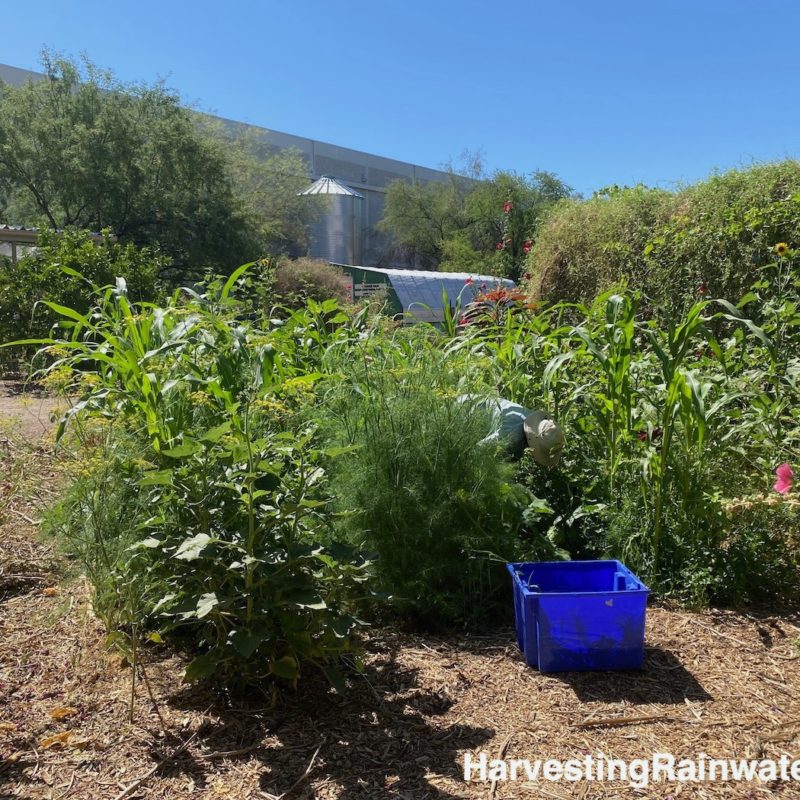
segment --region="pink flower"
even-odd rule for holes
[[[793,484],[793,471],[791,467],[787,462],[777,467],[776,472],[777,479],[774,485],[775,491],[781,494],[788,494]]]
[[[504,249],[504,245],[503,242],[497,242],[496,245],[496,250],[500,250]]]
[[[522,249],[525,254],[529,253],[532,248],[532,240],[529,239],[524,242],[523,247]]]
[[[708,292],[708,287],[706,283],[702,282],[698,285],[697,290],[700,295],[706,295]]]
[[[513,207],[512,203],[510,201],[506,201],[503,206],[503,212],[507,214],[511,212]]]
[[[466,285],[470,285],[473,283],[473,279],[472,277],[468,277],[465,282]]]

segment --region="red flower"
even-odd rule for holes
[[[794,479],[794,473],[791,467],[788,463],[782,463],[775,471],[777,480],[774,485],[775,491],[781,494],[788,494],[793,485]]]
[[[473,279],[470,275],[465,281],[466,286],[467,285],[471,285],[473,283]]]
[[[512,203],[510,201],[506,201],[503,206],[503,211],[506,215],[512,211],[513,207]]]
[[[497,242],[496,244],[496,248],[497,250],[501,250],[504,249],[504,245],[503,242]]]
[[[661,428],[657,427],[652,430],[650,434],[645,430],[641,430],[637,432],[637,439],[642,442],[646,442],[649,441],[654,443],[658,440],[662,438],[662,432]]]
[[[532,247],[532,241],[529,239],[524,242],[523,247],[522,249],[525,254],[529,253]]]
[[[524,277],[526,280],[530,280],[531,278],[531,274],[530,272],[526,272],[524,273]]]
[[[708,292],[708,287],[706,283],[705,282],[701,282],[698,286],[697,288],[697,292],[701,295],[706,295]]]

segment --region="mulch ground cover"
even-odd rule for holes
[[[493,636],[437,638],[385,629],[372,630],[365,638],[366,669],[349,677],[348,692],[339,696],[314,674],[303,675],[297,691],[255,691],[239,698],[181,683],[182,659],[162,646],[148,646],[142,657],[151,692],[139,676],[132,702],[130,665],[106,646],[106,633],[92,613],[90,589],[81,577],[64,577],[62,561],[36,533],[43,507],[57,491],[58,472],[47,447],[34,441],[13,478],[0,483],[0,798],[95,799],[154,798],[410,798],[748,798],[800,796],[798,785],[756,782],[652,785],[641,790],[620,782],[464,781],[463,757],[575,759],[600,752],[610,758],[648,758],[663,751],[679,757],[778,758],[785,753],[800,759],[800,616],[791,612],[685,611],[653,606],[648,610],[646,666],[639,672],[541,674],[525,665],[515,643],[510,617]],[[0,443],[4,477],[23,446],[6,437]]]

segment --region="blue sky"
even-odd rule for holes
[[[713,170],[800,154],[800,85],[795,45],[800,24],[800,2],[794,0],[572,0],[486,2],[439,0],[358,0],[287,2],[152,0],[117,2],[89,0],[38,0],[34,17],[22,13],[6,20],[0,62],[35,69],[43,45],[72,55],[86,52],[96,64],[112,69],[120,79],[152,81],[162,76],[184,99],[216,114],[436,168],[466,150],[483,150],[488,169],[552,170],[584,194],[607,184],[649,183],[668,186],[701,178]]]

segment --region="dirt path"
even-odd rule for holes
[[[39,440],[53,428],[51,416],[63,405],[53,398],[37,392],[28,391],[22,382],[6,380],[0,380],[0,436],[5,431],[30,442]]]
[[[373,631],[364,642],[366,669],[350,676],[347,695],[336,695],[314,674],[303,675],[298,692],[233,698],[181,684],[182,659],[161,646],[149,646],[144,656],[157,710],[139,678],[131,722],[131,670],[106,647],[105,632],[91,611],[90,592],[84,580],[59,581],[52,549],[37,538],[36,522],[48,495],[31,495],[30,482],[45,487],[56,469],[43,446],[26,452],[5,453],[3,464],[9,470],[21,459],[29,482],[20,482],[0,510],[0,798],[62,799],[179,798],[374,800],[381,798],[679,798],[797,798],[797,786],[742,783],[691,785],[662,784],[639,790],[618,782],[492,784],[462,779],[464,756],[577,759],[599,752],[615,758],[648,758],[661,751],[685,758],[702,752],[715,757],[779,757],[783,753],[800,755],[800,617],[790,614],[693,613],[652,607],[648,612],[646,668],[640,672],[542,675],[524,665],[514,641],[509,617],[492,637],[439,639],[384,630]],[[43,415],[24,411],[20,424],[32,434]]]

